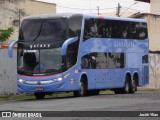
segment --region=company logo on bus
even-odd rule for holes
[[[33,49],[38,48],[48,48],[52,45],[50,44],[32,44],[31,46],[30,44],[30,49],[32,49],[35,48]]]

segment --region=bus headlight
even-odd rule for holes
[[[53,82],[59,82],[63,80],[63,78],[61,77],[54,79]]]
[[[22,83],[24,83],[24,80],[22,79],[17,80]]]
[[[57,78],[52,81],[56,82],[59,82],[68,77],[70,75],[68,74],[62,77]]]

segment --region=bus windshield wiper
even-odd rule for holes
[[[45,21],[43,21],[40,28],[39,32],[36,38],[33,39],[34,42],[38,37],[39,37],[42,30],[42,27]]]

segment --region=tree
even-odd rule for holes
[[[5,41],[11,36],[14,30],[12,27],[10,27],[6,30],[4,30],[0,29],[0,41],[4,42]]]

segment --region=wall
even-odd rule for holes
[[[14,56],[11,60],[8,56],[8,49],[0,49],[0,95],[15,93],[16,93],[16,69],[17,67],[16,62],[17,64],[16,59],[16,50],[14,50]]]
[[[25,3],[25,9],[26,15],[29,15],[42,14],[56,13],[56,4],[52,3],[48,3],[42,2],[31,0],[26,0]]]
[[[160,51],[160,15],[147,14],[142,17],[142,18],[146,19],[148,24],[149,41],[149,50],[152,51]]]
[[[159,8],[160,4],[160,0],[151,0],[150,2],[151,6],[150,11],[153,15],[154,14],[160,15],[160,9]]]
[[[153,54],[150,54],[149,59],[150,64],[149,67],[149,78],[150,76],[149,81],[149,85],[146,86],[146,88],[156,89],[160,89],[160,54],[155,53],[151,53]]]
[[[19,27],[14,25],[13,22],[14,20],[18,20],[19,18],[19,9],[25,8],[24,7],[24,0],[2,0],[4,1],[0,1],[0,29],[7,29],[8,27],[12,27],[14,28],[14,32],[13,34],[8,41],[5,42],[5,44],[7,44],[14,40],[18,38],[18,33]]]

